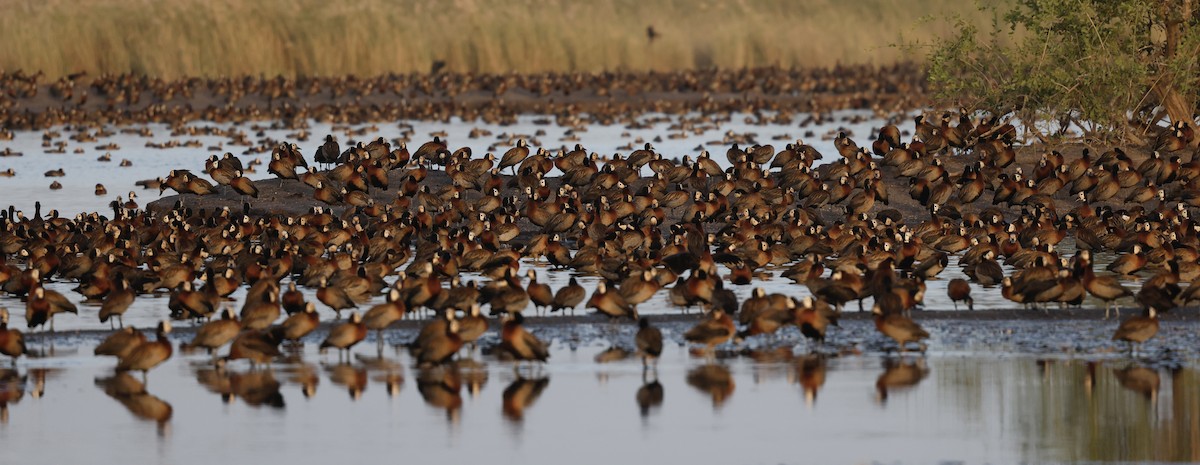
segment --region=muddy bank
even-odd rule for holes
[[[125,124],[155,122],[175,124],[198,120],[223,122],[277,120],[300,127],[309,119],[350,124],[408,119],[447,120],[453,115],[468,120],[505,121],[521,113],[577,115],[594,122],[615,120],[647,112],[740,111],[777,110],[807,112],[857,108],[893,111],[926,105],[924,70],[912,63],[881,67],[858,66],[827,69],[762,68],[739,70],[701,70],[659,73],[548,73],[531,75],[456,73],[289,79],[254,77],[164,80],[132,75],[94,77],[81,74],[50,83],[21,73],[0,74],[0,129],[42,129],[55,124]]]

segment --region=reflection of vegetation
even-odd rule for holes
[[[919,25],[917,19],[930,12],[959,12],[972,23],[984,22],[969,2],[953,0],[860,0],[849,2],[830,0],[758,0],[749,2],[602,0],[598,1],[540,0],[454,0],[355,0],[330,2],[314,0],[165,0],[132,2],[116,0],[76,1],[13,0],[0,3],[0,42],[6,46],[0,57],[0,69],[44,70],[52,79],[73,72],[134,72],[173,77],[184,75],[326,75],[428,72],[436,59],[455,71],[509,72],[634,70],[761,66],[832,66],[838,63],[890,63],[902,58],[901,51],[885,45],[918,28],[921,36],[952,32],[954,25]],[[653,27],[657,37],[651,42],[646,28]]]
[[[1033,418],[1037,421],[1022,422],[1018,429],[1025,435],[1032,461],[1200,461],[1200,391],[1197,386],[1200,376],[1195,369],[1185,369],[1174,373],[1144,367],[1128,366],[1123,362],[1113,362],[1112,366],[1078,361],[1050,361],[1043,364],[1043,382],[1019,384],[1016,418],[1021,419]],[[1150,389],[1156,382],[1158,387],[1153,394]]]

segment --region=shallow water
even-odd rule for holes
[[[15,371],[0,371],[0,392],[8,401],[0,429],[6,463],[238,463],[270,457],[272,462],[326,463],[360,457],[386,457],[413,463],[639,463],[659,458],[688,463],[862,463],[1134,461],[1187,461],[1200,459],[1200,440],[1193,425],[1200,417],[1200,377],[1193,362],[1171,367],[1146,366],[1128,358],[1072,359],[983,354],[820,356],[782,350],[745,357],[705,360],[669,344],[657,369],[657,387],[636,358],[597,363],[607,344],[592,341],[573,351],[558,343],[549,364],[515,374],[513,364],[479,354],[456,370],[419,370],[389,348],[380,362],[373,347],[358,346],[353,363],[339,365],[335,354],[318,355],[310,342],[294,361],[255,371],[239,362],[217,371],[203,354],[179,354],[150,373],[147,394],[119,394],[111,382],[113,361],[93,358],[88,342],[56,348],[56,357],[23,361]],[[70,447],[47,447],[47,441],[69,442]]]

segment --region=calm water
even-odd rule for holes
[[[516,374],[511,364],[480,355],[456,369],[419,370],[389,348],[381,361],[372,347],[358,347],[354,363],[338,365],[335,354],[318,355],[311,343],[294,361],[254,372],[238,362],[218,371],[200,354],[177,355],[150,373],[146,393],[125,394],[112,382],[114,362],[91,357],[91,346],[56,347],[56,356],[0,372],[0,396],[7,398],[0,435],[5,463],[241,463],[269,458],[271,462],[324,463],[369,456],[413,463],[640,463],[663,459],[683,463],[863,463],[1135,461],[1192,461],[1200,459],[1200,377],[1194,365],[1164,369],[1121,358],[1094,361],[985,355],[915,357],[793,355],[790,350],[712,361],[688,355],[681,347],[668,347],[656,375],[644,376],[640,361],[630,358],[601,364],[594,360],[606,347],[598,342],[572,351],[559,347],[545,367]]]

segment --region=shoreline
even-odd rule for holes
[[[237,122],[278,120],[291,127],[306,119],[351,124],[409,119],[446,121],[452,116],[498,122],[511,121],[518,113],[575,116],[585,112],[591,121],[610,121],[647,112],[724,111],[752,112],[763,110],[810,112],[868,108],[887,113],[916,108],[929,104],[923,70],[911,62],[884,66],[850,66],[834,68],[788,69],[775,67],[734,70],[697,70],[666,72],[496,74],[456,73],[390,75],[359,78],[352,76],[286,79],[244,76],[225,79],[194,78],[163,81],[135,75],[126,75],[45,82],[27,76],[0,73],[0,130],[40,130],[57,124],[112,124],[165,123],[174,125],[192,121]],[[702,89],[698,82],[710,83]]]

